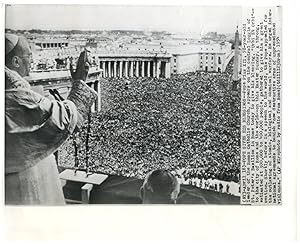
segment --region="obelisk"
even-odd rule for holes
[[[239,74],[239,36],[238,27],[237,25],[237,29],[235,33],[235,42],[234,59],[233,71],[232,84],[232,89],[236,91],[237,90],[237,86],[239,79],[238,72]]]

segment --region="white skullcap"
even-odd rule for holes
[[[8,55],[14,48],[17,44],[19,40],[19,37],[17,35],[13,34],[5,34],[5,55]]]

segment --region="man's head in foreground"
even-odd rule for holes
[[[176,203],[176,199],[180,191],[180,186],[176,177],[166,170],[156,170],[149,173],[146,177],[142,186],[140,190],[141,197],[144,204],[169,204]]]
[[[5,37],[5,64],[8,68],[17,72],[20,76],[24,77],[29,75],[30,70],[30,66],[32,58],[32,54],[28,43],[25,37],[19,36],[12,34],[6,34]]]

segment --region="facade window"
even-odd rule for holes
[[[208,58],[208,56],[206,56],[206,61]]]
[[[222,58],[218,57],[218,64],[221,64],[221,59]]]
[[[212,55],[211,59],[213,60],[214,58]]]

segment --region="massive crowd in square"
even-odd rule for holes
[[[233,94],[231,84],[233,60],[231,60],[224,73],[209,72],[197,72],[182,74],[175,74],[168,78],[152,78],[146,77],[130,78],[108,78],[101,83],[101,112],[91,113],[90,131],[88,139],[89,148],[86,153],[86,139],[87,133],[86,126],[79,132],[73,134],[69,140],[61,149],[59,153],[59,165],[66,167],[73,167],[76,155],[80,168],[85,168],[87,160],[91,171],[144,179],[147,173],[156,169],[168,169],[180,179],[181,183],[197,185],[199,187],[220,191],[219,182],[213,185],[206,183],[213,181],[232,182],[239,183],[240,161],[240,93]],[[75,154],[74,145],[76,143],[77,153]],[[223,192],[228,191],[222,186]]]

